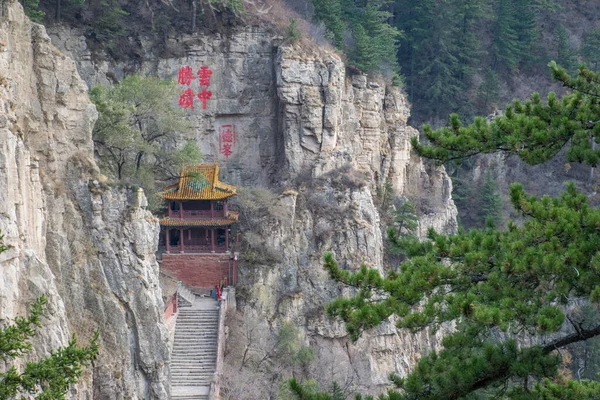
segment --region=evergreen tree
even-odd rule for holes
[[[39,4],[40,0],[20,0],[23,6],[25,14],[34,22],[41,22],[44,18],[46,14],[39,9]]]
[[[567,71],[572,72],[577,68],[577,62],[575,52],[572,47],[569,40],[567,31],[564,25],[560,24],[558,27],[555,36],[555,45],[557,50],[556,57],[556,63],[561,66],[565,68]]]
[[[533,63],[537,61],[535,55],[537,51],[535,44],[538,38],[538,25],[536,19],[535,4],[530,0],[513,0],[514,13],[515,15],[513,28],[517,36],[517,45],[520,65],[521,64]]]
[[[317,20],[322,21],[326,28],[332,36],[332,43],[338,48],[343,48],[344,40],[344,34],[346,27],[342,19],[342,0],[313,0],[312,3],[315,9],[315,16]]]
[[[520,61],[520,54],[519,35],[516,31],[515,28],[518,23],[513,2],[515,0],[496,0],[495,11],[496,18],[492,32],[492,43],[491,47],[493,59],[492,69],[498,69],[505,68],[512,72],[516,70]]]
[[[0,400],[8,400],[23,396],[31,395],[40,400],[64,400],[70,385],[77,383],[82,373],[82,368],[90,364],[96,357],[98,350],[97,340],[99,335],[97,330],[87,347],[78,347],[74,335],[66,347],[51,351],[49,356],[35,362],[31,361],[27,362],[21,373],[12,363],[13,360],[22,358],[32,350],[31,340],[41,326],[41,319],[44,314],[47,303],[47,299],[43,296],[35,301],[29,309],[29,317],[16,317],[13,322],[0,328],[0,361],[4,364],[0,374]],[[7,249],[2,242],[2,236],[0,232],[0,254]]]
[[[600,62],[600,28],[596,28],[586,37],[581,53],[584,58],[588,62],[592,65],[594,70],[598,70]]]
[[[483,222],[488,226],[494,227],[498,226],[502,218],[502,198],[498,190],[497,183],[491,171],[488,170],[485,175],[482,190],[480,196],[480,202],[483,213]]]
[[[464,127],[457,114],[451,115],[449,126],[434,131],[427,124],[422,127],[431,146],[421,145],[415,137],[412,141],[413,148],[422,156],[444,162],[482,153],[502,152],[515,154],[529,164],[538,164],[549,160],[555,156],[563,147],[567,147],[567,158],[569,162],[582,162],[595,167],[600,159],[600,149],[592,149],[590,138],[594,137],[597,143],[600,139],[600,75],[580,66],[577,78],[570,77],[565,69],[551,61],[550,66],[553,77],[574,91],[560,99],[553,93],[549,94],[546,104],[536,92],[524,103],[517,100],[507,106],[504,114],[490,122],[485,118],[477,118],[473,124]]]
[[[500,82],[498,76],[495,71],[488,67],[484,74],[484,79],[478,89],[477,96],[477,109],[479,113],[486,114],[494,110],[495,107],[500,98]]]
[[[398,82],[399,70],[396,57],[397,49],[396,43],[400,35],[399,31],[387,22],[393,15],[384,9],[391,0],[370,0],[366,1],[354,0],[313,0],[316,19],[323,22],[328,31],[332,36],[332,40],[335,46],[344,50],[350,57],[350,62],[363,71],[368,72],[374,71],[387,72]],[[348,32],[352,37],[352,43],[345,43],[344,36]]]
[[[409,259],[400,265],[400,271],[383,276],[376,270],[363,266],[355,273],[340,268],[331,254],[325,254],[325,267],[334,279],[358,289],[353,297],[337,299],[327,307],[329,313],[344,320],[350,337],[356,341],[361,333],[396,315],[398,327],[419,331],[426,328],[437,329],[445,324],[454,323],[455,331],[443,338],[443,350],[433,351],[419,360],[415,369],[404,378],[393,376],[392,381],[400,391],[390,391],[382,400],[489,398],[518,399],[594,399],[600,397],[600,384],[586,380],[576,381],[559,376],[560,354],[555,350],[600,336],[600,322],[589,323],[566,305],[570,298],[586,299],[596,307],[600,301],[600,261],[598,250],[600,246],[600,209],[588,205],[587,198],[570,183],[560,198],[529,196],[519,184],[512,184],[510,191],[511,204],[524,220],[522,224],[509,223],[506,230],[498,231],[492,227],[446,236],[429,230],[429,241],[404,243]],[[517,101],[508,106],[504,115],[491,121],[479,117],[470,126],[462,126],[457,116],[452,116],[450,127],[434,131],[425,126],[430,145],[419,144],[416,138],[411,142],[419,154],[442,162],[476,154],[500,151],[514,153],[531,164],[541,163],[551,158],[566,145],[569,159],[596,165],[599,159],[598,150],[591,149],[589,138],[600,134],[600,75],[581,67],[576,78],[570,77],[564,69],[551,62],[552,76],[573,90],[559,101],[552,93],[545,105],[536,94],[524,104]],[[527,334],[532,336],[554,333],[544,344],[530,345],[536,341],[522,341]],[[572,332],[560,329],[566,324],[572,327]]]

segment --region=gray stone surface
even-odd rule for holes
[[[59,52],[51,43],[42,26],[30,23],[17,0],[5,0],[0,3],[0,42],[4,48],[0,55],[0,114],[4,122],[0,128],[0,227],[10,248],[0,256],[0,322],[6,322],[25,312],[27,304],[43,293],[49,297],[48,315],[34,344],[33,358],[48,354],[49,350],[65,343],[74,332],[82,342],[86,340],[97,327],[100,331],[100,354],[92,369],[87,370],[82,380],[72,391],[72,399],[169,399],[169,356],[162,298],[158,280],[158,266],[154,254],[157,244],[158,222],[146,209],[144,193],[107,187],[94,162],[91,130],[98,113],[89,102],[85,82],[80,79],[74,61]]]
[[[395,329],[392,321],[366,334],[355,344],[350,342],[342,325],[325,317],[324,306],[332,299],[347,292],[330,280],[320,264],[324,251],[333,251],[340,263],[347,268],[358,268],[362,262],[383,270],[383,231],[375,203],[376,191],[387,179],[392,183],[395,195],[418,200],[421,217],[419,232],[423,236],[429,226],[446,233],[456,229],[456,209],[451,198],[451,182],[443,169],[427,165],[410,151],[410,138],[419,133],[407,124],[410,108],[405,95],[399,88],[389,86],[380,78],[350,72],[337,54],[324,50],[286,46],[268,30],[260,27],[245,27],[233,31],[229,37],[218,34],[181,35],[168,41],[182,56],[170,58],[156,57],[149,48],[141,63],[141,70],[175,78],[179,67],[189,65],[195,70],[204,64],[213,70],[210,88],[212,95],[204,111],[198,102],[189,116],[195,123],[198,141],[208,162],[218,161],[221,167],[221,180],[241,186],[263,186],[284,194],[275,200],[274,213],[249,225],[245,235],[261,238],[263,247],[276,256],[277,261],[252,266],[240,264],[241,277],[238,308],[246,325],[259,323],[265,336],[273,337],[284,320],[294,320],[306,342],[318,350],[313,372],[331,371],[330,377],[345,380],[349,375],[357,387],[371,389],[385,387],[388,372],[406,373],[419,357],[438,344],[441,333],[414,335]],[[75,59],[81,74],[88,84],[110,82],[111,77],[121,78],[129,66],[126,62],[108,63],[90,55],[80,30],[58,26],[49,33],[57,46]],[[227,158],[219,150],[219,126],[236,124],[236,143],[233,154]],[[342,183],[346,170],[366,184],[350,185]],[[230,357],[225,361],[232,365],[240,361]],[[319,178],[318,186],[306,183]]]

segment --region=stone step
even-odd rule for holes
[[[208,352],[189,354],[181,354],[183,355],[172,356],[172,362],[174,363],[179,362],[183,362],[191,359],[196,360],[208,360],[212,359],[216,357],[216,351],[212,351],[214,352]]]

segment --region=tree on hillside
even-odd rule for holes
[[[39,4],[40,0],[20,0],[23,6],[25,14],[34,22],[40,22],[44,19],[45,13],[39,9]]]
[[[67,346],[51,351],[50,355],[39,360],[27,362],[20,372],[13,364],[13,360],[24,358],[32,349],[31,339],[41,325],[41,321],[45,311],[47,300],[43,295],[30,306],[28,318],[17,317],[10,323],[0,327],[0,366],[0,400],[8,400],[23,396],[31,395],[40,400],[64,400],[70,385],[77,383],[83,372],[83,368],[90,364],[96,357],[98,350],[97,340],[99,335],[97,330],[86,347],[78,347],[74,336],[70,339]],[[2,241],[2,236],[0,232],[0,253],[7,250]]]
[[[568,33],[564,25],[560,24],[558,27],[555,34],[555,46],[557,50],[556,55],[556,63],[562,66],[569,72],[574,71],[577,66],[577,61],[575,51],[572,47],[569,40]]]
[[[201,162],[201,153],[194,141],[193,129],[183,110],[176,106],[176,100],[179,96],[179,89],[174,82],[161,80],[155,77],[144,77],[137,75],[132,75],[125,78],[118,84],[112,87],[94,86],[90,92],[90,97],[100,114],[93,131],[93,138],[102,166],[115,178],[122,182],[141,185],[151,196],[155,191],[155,183],[177,178],[183,165]]]
[[[581,53],[585,60],[589,62],[593,67],[596,71],[600,65],[600,28],[596,28],[586,37]]]
[[[502,198],[499,192],[497,183],[491,170],[488,170],[485,174],[479,200],[483,213],[483,221],[485,225],[489,225],[495,227],[499,226],[502,218]]]
[[[330,34],[334,45],[343,50],[349,55],[349,61],[362,71],[367,72],[375,71],[389,73],[397,84],[399,81],[399,70],[396,57],[397,49],[397,43],[400,33],[395,27],[389,24],[392,15],[386,8],[392,0],[372,0],[368,1],[348,0],[313,0],[312,3],[315,9],[315,18],[323,23]]]
[[[512,184],[510,190],[510,202],[523,219],[523,224],[509,223],[507,229],[500,231],[490,226],[483,230],[473,230],[446,236],[429,230],[429,241],[407,243],[409,260],[401,264],[399,271],[383,276],[376,270],[362,266],[358,273],[340,269],[332,254],[325,254],[325,267],[335,280],[357,289],[353,297],[337,299],[327,307],[329,313],[344,320],[350,337],[356,341],[362,332],[378,325],[393,315],[397,316],[397,326],[416,332],[425,329],[435,330],[453,324],[454,330],[443,338],[443,349],[425,355],[405,378],[393,376],[392,381],[399,390],[380,396],[381,400],[490,398],[527,400],[594,399],[600,398],[600,383],[583,379],[577,381],[559,373],[562,348],[600,336],[600,322],[582,318],[577,306],[583,299],[597,308],[600,301],[600,209],[588,205],[587,198],[570,183],[559,198],[529,196],[520,184]],[[552,76],[573,91],[559,100],[551,93],[546,104],[535,94],[523,104],[517,101],[508,106],[504,115],[491,121],[479,117],[470,126],[463,126],[456,114],[451,117],[450,126],[434,131],[427,127],[423,128],[430,144],[420,144],[416,138],[412,144],[420,155],[442,162],[476,154],[501,151],[515,154],[531,164],[541,163],[551,158],[565,146],[570,160],[597,165],[599,153],[590,147],[590,138],[600,136],[600,75],[581,67],[577,77],[571,78],[564,69],[551,62]],[[299,398],[316,400],[320,397],[301,396],[302,389],[294,391]]]
[[[488,15],[487,0],[468,1],[464,0],[454,0],[447,2],[436,0],[426,0],[418,2],[407,0],[398,0],[395,5],[399,11],[395,17],[396,26],[404,33],[400,40],[400,48],[397,57],[406,76],[407,87],[410,100],[415,104],[417,113],[423,113],[430,117],[438,117],[452,110],[460,109],[466,113],[470,113],[471,105],[466,93],[471,84],[472,77],[477,73],[482,53],[480,42],[476,32],[476,25]]]

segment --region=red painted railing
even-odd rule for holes
[[[176,291],[169,299],[166,303],[165,306],[165,320],[167,320],[177,313],[178,302],[177,293]]]
[[[220,218],[225,216],[223,215],[225,215],[223,210],[214,210],[216,211],[212,212],[209,210],[183,210],[182,214],[184,219],[185,218],[210,218],[214,216],[216,218]],[[177,216],[177,212],[174,212],[174,215]]]

